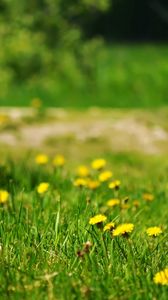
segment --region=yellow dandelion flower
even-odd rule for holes
[[[140,202],[138,200],[134,200],[133,203],[133,204],[135,207],[139,207],[140,206]]]
[[[130,204],[124,203],[121,204],[121,209],[126,209],[130,208]]]
[[[36,163],[40,165],[44,165],[48,163],[48,156],[44,154],[40,154],[36,156],[35,159]]]
[[[168,268],[165,268],[165,269],[155,274],[155,275],[153,279],[156,284],[167,285],[168,285]]]
[[[105,171],[101,173],[100,173],[99,177],[99,181],[102,182],[108,181],[113,175],[114,174],[110,171]]]
[[[43,193],[47,192],[47,191],[49,187],[49,183],[45,182],[43,182],[39,184],[37,188],[37,192],[40,194],[44,194]]]
[[[107,223],[104,227],[103,229],[104,233],[106,231],[112,231],[114,229],[115,225],[115,223],[113,222],[109,222],[111,223]]]
[[[88,167],[84,165],[80,165],[77,169],[77,174],[81,177],[85,177],[89,176],[90,172]]]
[[[155,237],[159,235],[163,232],[161,228],[157,226],[153,226],[155,227],[149,227],[146,231],[146,232],[148,235],[149,236],[155,236]]]
[[[99,187],[100,186],[100,182],[95,180],[88,180],[87,183],[88,188],[92,190],[93,190]]]
[[[59,154],[60,155],[56,155],[53,160],[53,165],[55,166],[62,167],[65,163],[65,159],[63,155]]]
[[[101,223],[105,221],[106,221],[107,217],[104,215],[100,214],[95,216],[91,218],[90,217],[89,224],[93,225]]]
[[[6,115],[0,115],[0,125],[3,125],[9,122],[10,120],[8,116]]]
[[[4,190],[0,190],[0,205],[2,202],[2,204],[7,202],[9,197],[9,195],[8,191]]]
[[[107,206],[112,207],[113,207],[120,204],[120,199],[111,199],[107,201]]]
[[[101,158],[100,159],[96,159],[92,161],[91,166],[92,168],[96,170],[100,170],[105,167],[106,163],[106,160]]]
[[[31,105],[33,108],[37,108],[37,109],[41,107],[42,105],[42,101],[38,98],[34,98],[33,100],[32,98]]]
[[[154,195],[149,193],[144,193],[143,195],[143,199],[150,202],[154,200]]]
[[[87,180],[86,180],[83,178],[78,178],[74,181],[73,185],[74,183],[74,186],[79,187],[83,187],[87,186]]]
[[[114,236],[126,235],[132,232],[134,228],[134,224],[130,223],[124,223],[126,224],[122,224],[116,227],[118,228],[114,229],[113,233],[113,237]]]
[[[116,180],[111,182],[110,182],[108,186],[110,189],[119,189],[121,183],[120,180]]]

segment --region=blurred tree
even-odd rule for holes
[[[104,55],[105,51],[103,45],[103,40],[111,41],[164,40],[168,39],[168,0],[143,0],[139,1],[133,0],[28,0],[0,0],[0,36],[1,40],[0,55],[0,95],[6,91],[11,83],[23,83],[32,86],[36,84],[48,89],[55,85],[56,81],[59,90],[59,83],[64,80],[68,82],[70,87],[83,88],[84,82],[91,86],[95,85],[96,60]]]
[[[44,72],[49,73],[58,73],[73,79],[80,77],[80,68],[87,76],[92,74],[93,69],[92,64],[92,60],[90,56],[95,55],[96,49],[101,43],[97,40],[84,43],[83,26],[87,19],[94,17],[95,13],[99,11],[107,11],[109,4],[109,0],[35,0],[21,0],[0,0],[0,34],[2,45],[0,52],[1,75],[0,73],[1,83],[3,84],[12,80],[30,80],[40,73]]]

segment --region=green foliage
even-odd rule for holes
[[[57,52],[57,70],[53,70],[51,65],[46,63],[47,72],[42,72],[40,76],[36,75],[27,80],[27,84],[19,82],[11,85],[6,94],[0,100],[0,105],[26,106],[30,104],[32,98],[40,97],[44,106],[69,107],[87,108],[91,106],[112,107],[156,107],[168,105],[167,85],[168,69],[168,47],[165,45],[146,45],[126,46],[114,45],[110,47],[105,47],[100,39],[86,42],[82,45],[80,55],[78,55],[78,64],[76,58],[71,52],[64,50]],[[0,93],[4,92],[2,87]],[[2,75],[0,79],[2,82]]]
[[[87,107],[91,105],[119,107],[146,107],[164,105],[168,103],[167,86],[168,67],[167,63],[168,53],[167,46],[107,46],[101,37],[87,38],[85,35],[87,24],[92,24],[91,20],[95,20],[98,14],[109,10],[112,1],[106,0],[61,0],[21,1],[1,0],[0,5],[0,35],[1,39],[0,56],[0,105],[28,105],[33,97],[40,97],[46,106]]]
[[[93,76],[92,60],[99,46],[99,42],[92,40],[85,43],[85,39],[82,28],[85,19],[93,17],[96,11],[105,11],[108,7],[108,0],[99,0],[67,1],[63,0],[57,1],[53,0],[33,1],[21,1],[17,0],[13,1],[3,0],[1,4],[0,27],[1,42],[3,46],[0,49],[0,66],[1,71],[0,78],[1,95],[5,94],[11,83],[27,84],[31,86],[35,82],[42,78],[41,84],[43,84],[43,78],[47,85],[54,81],[57,81],[58,76],[61,81],[62,77],[67,79],[71,83],[82,82],[84,77]]]

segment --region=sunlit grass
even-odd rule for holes
[[[63,155],[59,156],[64,163],[60,165],[52,164],[55,154],[37,153],[22,153],[18,157],[14,153],[9,155],[1,154],[0,173],[1,182],[0,189],[9,193],[8,197],[5,202],[0,204],[0,259],[1,263],[0,276],[1,280],[0,293],[2,299],[133,299],[167,299],[167,287],[162,285],[160,276],[158,280],[160,285],[153,281],[156,273],[165,269],[167,265],[167,199],[168,195],[167,174],[168,163],[166,157],[153,158],[134,154],[117,154],[105,153],[100,157],[87,154],[86,158],[75,160],[68,156],[63,161]],[[93,189],[88,183],[91,179],[99,181],[100,175],[105,170],[112,171],[113,177],[108,178]],[[113,227],[103,230],[103,226],[107,224],[112,221],[116,226],[123,224],[133,224],[131,228],[127,225],[121,235],[113,234]],[[87,167],[87,174],[83,177],[86,182],[84,186],[74,185],[75,180],[79,177],[79,169],[80,165]],[[146,229],[154,226],[161,228],[161,232],[156,237],[148,236]],[[92,169],[93,160],[98,158],[104,159],[104,163],[100,169]],[[89,220],[97,215],[105,216],[95,225]],[[109,183],[115,180],[120,180],[120,186],[109,189]],[[108,206],[107,202],[111,199],[121,199],[115,206]],[[39,164],[36,154],[43,155],[43,164]],[[41,183],[41,189],[39,194],[38,189]]]

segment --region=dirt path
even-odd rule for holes
[[[8,145],[9,147],[40,148],[50,146],[55,146],[61,141],[67,144],[71,141],[71,144],[90,143],[94,141],[97,145],[106,144],[110,151],[136,151],[151,154],[160,154],[168,152],[168,132],[166,126],[166,121],[165,112],[151,113],[152,112],[139,111],[105,110],[101,110],[94,108],[84,112],[68,111],[61,109],[49,109],[43,116],[37,115],[35,111],[31,109],[4,109],[6,108],[0,110],[0,143],[1,147]]]

